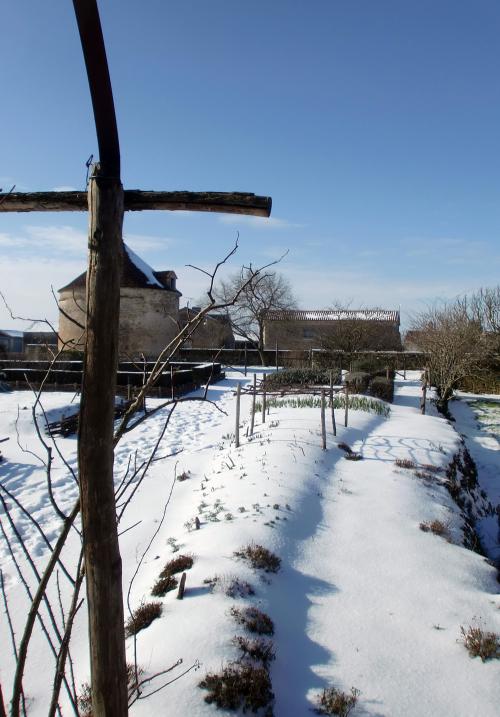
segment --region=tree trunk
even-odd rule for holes
[[[89,623],[93,717],[124,717],[128,712],[122,584],[122,569],[118,540],[113,475],[113,431],[118,345],[118,333],[122,248],[123,190],[119,179],[101,177],[97,169],[89,184],[89,252],[87,278],[87,317],[78,450],[80,490]]]

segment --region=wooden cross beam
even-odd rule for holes
[[[86,298],[86,332],[78,440],[79,479],[89,623],[92,705],[93,717],[126,717],[128,712],[121,560],[119,549],[114,488],[113,422],[118,352],[118,333],[123,213],[127,211],[154,210],[180,210],[234,213],[268,217],[271,211],[271,198],[241,193],[124,191],[120,179],[120,151],[112,91],[104,43],[96,0],[73,0],[91,93],[100,158],[90,179],[88,192],[0,193],[0,212],[65,211],[89,211],[89,245]],[[22,672],[18,663],[11,705],[11,717],[19,717]]]
[[[259,196],[250,193],[169,191],[156,191],[124,190],[124,211],[159,210],[213,212],[270,217],[272,202],[271,197]],[[45,212],[88,211],[88,195],[86,191],[53,191],[49,192],[17,193],[0,193],[0,212]]]

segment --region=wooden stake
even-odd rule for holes
[[[247,375],[247,345],[245,341],[244,350],[244,372],[245,378]]]
[[[333,385],[330,388],[330,399],[331,415],[332,425],[333,435],[336,436],[337,434],[336,427],[336,423],[334,407]]]
[[[262,397],[262,423],[264,424],[266,420],[266,375],[265,373],[263,374],[262,383],[263,392]]]
[[[275,362],[276,372],[280,371],[279,370],[279,358],[278,343],[276,340],[275,351]]]
[[[241,384],[239,381],[237,385],[236,398],[236,405],[235,428],[235,446],[237,449],[240,445],[240,436],[239,432],[240,426],[240,410],[241,388]]]
[[[346,428],[348,425],[348,420],[349,400],[349,392],[347,386],[345,388],[345,409],[344,424]]]
[[[252,399],[251,416],[250,431],[250,435],[253,435],[254,428],[255,414],[256,392],[256,375],[254,372],[253,379],[253,388]]]
[[[186,572],[183,572],[180,581],[178,590],[177,599],[182,600],[184,596],[186,579],[187,575]]]
[[[326,431],[325,408],[325,392],[323,388],[321,391],[321,421],[322,443],[322,449],[326,451]]]
[[[175,395],[174,388],[174,370],[172,364],[170,367],[171,388],[171,400],[174,400]]]

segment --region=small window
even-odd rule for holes
[[[303,331],[303,338],[307,339],[311,339],[314,338],[314,333],[313,329],[309,328],[304,328]]]

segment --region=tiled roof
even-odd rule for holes
[[[264,319],[271,321],[323,321],[356,320],[381,321],[395,323],[399,324],[400,318],[399,311],[379,309],[360,309],[358,310],[269,310],[264,313]]]

